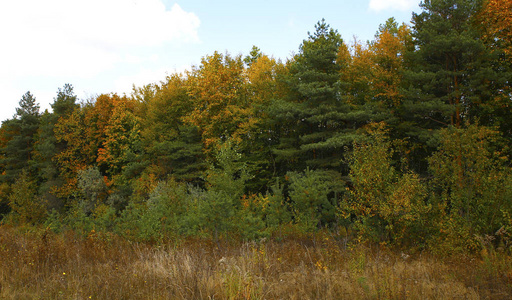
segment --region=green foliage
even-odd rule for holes
[[[290,67],[292,89],[299,95],[299,103],[304,101],[310,104],[320,104],[328,102],[335,102],[337,100],[337,82],[339,78],[338,73],[342,67],[336,63],[338,50],[342,46],[343,42],[339,33],[322,20],[316,24],[314,33],[308,33],[309,37],[299,47],[300,53],[295,56],[295,60]]]
[[[19,102],[19,106],[16,110],[16,114],[13,119],[2,121],[3,137],[6,141],[0,149],[1,157],[0,162],[3,166],[4,173],[0,177],[1,182],[13,183],[15,178],[21,173],[23,169],[31,168],[32,153],[34,145],[34,138],[38,129],[40,116],[39,111],[39,107],[34,96],[28,91]]]
[[[91,216],[94,221],[94,231],[110,232],[114,229],[117,219],[116,209],[109,205],[101,204],[96,207]]]
[[[34,224],[42,222],[46,215],[46,207],[44,202],[37,195],[37,186],[26,170],[23,170],[16,180],[16,183],[12,185],[12,191],[8,198],[11,209],[11,212],[13,219],[23,224],[24,223]]]
[[[250,67],[253,63],[257,61],[262,55],[261,51],[258,47],[253,45],[249,55],[248,55],[243,59],[244,63]]]
[[[265,220],[266,214],[269,213],[269,208],[268,197],[259,194],[257,195],[244,196],[241,200],[241,207],[237,212],[237,234],[245,240],[255,240],[267,237],[271,234],[271,229],[267,228]]]
[[[347,83],[343,75],[347,70],[349,53],[339,33],[328,25],[323,20],[315,26],[316,31],[309,34],[308,39],[304,40],[300,47],[300,51],[289,64],[289,73],[284,77],[290,91],[285,99],[275,100],[269,110],[269,114],[274,123],[271,128],[278,134],[276,144],[273,149],[277,161],[282,161],[285,165],[286,171],[301,171],[307,168],[332,170],[341,173],[344,167],[341,160],[345,147],[351,144],[354,138],[355,130],[376,117],[372,109],[361,104],[351,103],[348,96]]]
[[[67,83],[63,87],[58,89],[57,95],[54,99],[54,103],[51,106],[53,110],[54,115],[58,117],[64,117],[70,114],[79,107],[77,103],[77,97],[74,93],[74,89],[72,85]]]
[[[53,159],[60,148],[57,143],[54,133],[54,127],[56,120],[55,115],[47,112],[42,114],[38,133],[35,139],[34,152],[32,164],[37,171],[38,181],[40,182],[39,193],[48,203],[49,208],[61,209],[63,205],[62,201],[52,194],[53,189],[62,186],[63,182],[59,175],[58,169]]]
[[[61,199],[54,194],[54,191],[62,187],[64,183],[61,174],[59,174],[57,165],[55,159],[56,155],[65,150],[68,144],[62,141],[58,142],[55,133],[55,126],[60,118],[66,118],[80,107],[76,103],[77,97],[73,91],[73,87],[69,84],[65,84],[62,90],[60,87],[52,105],[53,113],[46,111],[41,115],[39,129],[35,138],[33,160],[32,164],[37,171],[39,181],[41,182],[39,189],[39,193],[48,203],[49,208],[61,210],[65,204],[63,199]]]
[[[30,92],[26,92],[28,93],[24,94],[19,102],[19,106],[16,110],[16,117],[20,119],[23,119],[27,117],[37,117],[39,114],[39,110],[40,106],[36,103],[36,99]]]
[[[266,226],[272,231],[278,229],[280,226],[288,224],[291,222],[292,215],[288,203],[285,199],[284,192],[284,185],[279,183],[277,179],[275,184],[271,186],[271,192],[267,193],[266,198],[268,202],[268,205],[265,210],[265,218]]]
[[[503,109],[509,110],[505,105],[497,110],[493,98],[503,89],[504,83],[510,76],[505,69],[496,65],[496,56],[484,44],[481,33],[473,22],[481,1],[469,0],[437,0],[435,1],[424,1],[421,5],[423,11],[418,14],[414,13],[412,33],[415,47],[406,54],[407,68],[404,74],[404,87],[405,99],[402,114],[405,123],[403,127],[417,148],[424,151],[416,151],[414,159],[422,161],[420,173],[426,172],[425,158],[433,151],[437,141],[436,129],[445,128],[449,126],[462,127],[465,122],[474,122],[480,118],[487,125],[493,125],[501,119],[487,114],[486,107],[493,106],[492,111],[499,113]]]
[[[139,231],[139,238],[145,240],[160,240],[166,237],[178,235],[181,231],[180,226],[182,225],[180,221],[185,211],[187,198],[189,197],[186,185],[176,183],[173,179],[164,182],[160,182],[151,193],[146,203],[144,214],[136,222],[136,227]]]
[[[107,187],[105,182],[105,178],[102,176],[97,168],[92,167],[78,172],[78,185],[82,193],[83,197],[81,204],[85,214],[90,214],[96,207],[98,205],[105,202],[107,194]]]
[[[216,160],[213,164],[211,164],[207,174],[206,180],[208,185],[208,190],[225,193],[226,194],[234,199],[240,199],[244,192],[244,185],[247,180],[251,178],[251,176],[248,172],[246,164],[241,161],[242,156],[237,150],[235,145],[232,140],[226,140],[220,147],[215,156]]]
[[[246,164],[240,161],[241,157],[232,141],[229,140],[222,144],[216,154],[216,163],[212,164],[207,172],[207,189],[202,196],[198,198],[198,205],[199,213],[202,217],[202,222],[201,227],[210,231],[217,240],[220,234],[226,232],[233,228],[237,215],[237,211],[242,208],[239,201],[244,194],[245,182],[252,177],[248,174]]]
[[[245,210],[240,202],[244,191],[246,181],[250,177],[247,172],[245,164],[240,162],[241,157],[229,140],[217,151],[215,164],[212,163],[206,177],[207,189],[189,186],[172,180],[162,181],[149,193],[149,197],[144,203],[137,205],[133,202],[123,211],[118,223],[117,231],[128,236],[144,240],[160,240],[165,237],[181,235],[204,235],[213,237],[217,240],[229,232],[248,238],[255,238],[262,226],[255,226],[261,223],[261,217],[252,210]]]
[[[313,231],[334,223],[335,219],[335,209],[338,200],[343,189],[343,183],[336,173],[306,169],[303,173],[289,172],[286,176],[289,182],[289,193],[291,210],[296,223],[306,231]]]
[[[140,234],[139,224],[138,223],[145,212],[146,212],[147,208],[145,204],[137,203],[135,201],[131,201],[120,213],[114,228],[114,232],[130,240],[144,239],[145,237]]]
[[[171,174],[177,179],[195,183],[203,182],[199,179],[206,168],[200,134],[195,126],[179,125],[175,130],[177,136],[161,142],[156,142],[148,149],[149,155],[155,161],[155,165],[162,171],[158,172],[166,175]]]
[[[234,220],[236,212],[234,198],[227,194],[221,191],[211,190],[207,190],[201,197],[197,198],[198,204],[198,216],[200,217],[199,230],[208,232],[215,240],[219,240],[220,236],[232,230],[234,226]]]
[[[86,213],[88,209],[84,202],[77,202],[72,204],[72,205],[67,212],[66,216],[64,221],[68,227],[72,229],[76,232],[83,236],[85,236],[94,229],[94,221],[89,212],[89,214]]]
[[[45,221],[43,225],[45,229],[49,229],[56,233],[60,233],[62,230],[64,225],[63,224],[62,216],[54,209],[52,209]]]
[[[83,236],[87,236],[97,231],[100,232],[110,232],[114,230],[117,222],[117,215],[115,209],[112,207],[102,203],[95,206],[94,210],[90,211],[85,202],[75,202],[69,209],[63,219],[63,223],[69,228]],[[49,218],[46,223],[54,222]],[[59,223],[55,224],[59,226]]]
[[[476,78],[478,72],[487,72],[482,63],[483,43],[478,37],[478,33],[471,23],[471,19],[477,10],[476,1],[470,0],[451,0],[449,1],[426,1],[421,4],[423,12],[419,14],[413,14],[413,36],[417,50],[413,54],[414,63],[407,77],[414,87],[409,94],[411,99],[418,99],[414,106],[418,108],[417,113],[421,113],[424,118],[429,112],[429,118],[425,118],[423,128],[427,128],[427,124],[438,128],[441,123],[461,126],[464,119],[469,119],[468,112],[474,104],[473,98],[476,92],[473,79]]]
[[[200,178],[206,167],[201,134],[196,126],[184,124],[183,119],[192,109],[191,101],[185,85],[185,77],[175,74],[160,85],[151,85],[137,90],[135,96],[139,104],[136,114],[140,121],[141,127],[140,135],[145,154],[144,161],[151,164],[150,171],[163,181],[170,173],[178,180],[183,180],[197,184],[202,182]]]
[[[290,90],[288,103],[276,102],[275,121],[283,120],[286,125],[282,129],[280,143],[273,152],[281,159],[291,162],[302,170],[308,166],[319,167],[336,168],[339,164],[339,149],[344,145],[336,137],[344,131],[347,120],[347,113],[350,109],[340,100],[340,72],[343,66],[337,63],[337,57],[338,51],[343,44],[340,34],[322,20],[316,24],[314,33],[309,33],[308,39],[304,40],[300,47],[300,51],[289,65],[289,73],[286,77]]]

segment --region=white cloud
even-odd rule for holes
[[[166,46],[199,43],[198,30],[201,20],[193,13],[184,11],[179,5],[175,4],[168,9],[161,0],[19,0],[15,1],[0,1],[0,121],[12,117],[19,100],[26,91],[31,90],[43,108],[48,107],[53,98],[58,87],[67,82],[74,84],[78,89],[92,90],[95,94],[99,82],[104,81],[103,85],[115,84],[114,79],[119,74],[126,76],[136,76],[125,71],[142,68],[144,64],[158,65],[159,57],[156,53]],[[79,82],[94,83],[94,87],[75,84]]]
[[[376,11],[379,12],[385,10],[391,10],[408,11],[415,7],[415,6],[419,4],[420,0],[370,0],[369,6],[370,10]]]
[[[34,75],[56,76],[61,75],[89,77],[110,68],[124,59],[118,54],[130,47],[144,47],[157,46],[166,43],[187,43],[199,41],[197,32],[200,22],[197,16],[192,13],[186,12],[176,3],[169,11],[160,0],[83,0],[79,1],[73,0],[24,0],[19,1],[3,1],[0,5],[0,27],[3,46],[0,50],[0,61],[3,71],[15,76]]]
[[[191,66],[182,65],[182,66],[172,68],[174,69],[162,68],[142,68],[139,72],[128,75],[121,76],[116,79],[114,83],[115,91],[121,94],[125,93],[129,95],[132,91],[134,84],[136,88],[137,87],[141,87],[148,84],[157,84],[161,82],[166,80],[167,76],[171,74],[180,74],[186,71],[191,69]],[[152,57],[148,58],[152,60]]]
[[[22,96],[22,94],[15,88],[11,86],[2,80],[0,83],[1,97],[3,98],[1,99],[0,122],[13,117],[15,113],[15,107],[18,107],[18,103]]]
[[[121,76],[114,82],[115,91],[121,94],[125,93],[129,95],[132,91],[133,85],[137,87],[141,87],[147,84],[158,83],[161,81],[165,80],[169,70],[162,68],[157,70],[149,69],[144,69],[140,70],[137,74]]]
[[[12,118],[16,112],[16,108],[19,107],[19,102],[24,94],[28,91],[27,90],[23,90],[16,86],[11,86],[8,79],[4,79],[0,78],[0,91],[1,95],[0,102],[0,123],[5,120]],[[57,88],[55,88],[55,91],[38,91],[37,96],[32,92],[36,99],[36,101],[40,106],[40,111],[42,112],[46,109],[50,109],[50,102],[46,101],[41,102],[41,99],[52,99],[55,97]]]

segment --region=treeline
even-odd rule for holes
[[[507,247],[512,229],[512,170],[509,158],[512,139],[512,2],[504,0],[427,0],[421,3],[422,13],[412,15],[412,27],[397,24],[392,18],[380,26],[372,42],[347,44],[323,19],[300,45],[298,53],[286,63],[268,56],[255,47],[246,57],[214,52],[189,71],[168,76],[164,81],[135,89],[132,95],[104,94],[80,103],[69,84],[58,90],[50,111],[41,112],[31,92],[24,94],[14,117],[3,122],[0,131],[0,211],[3,223],[43,225],[56,231],[69,228],[86,234],[92,230],[116,233],[137,240],[159,240],[172,237],[195,236],[211,238],[232,237],[249,239],[303,232],[330,231],[337,237],[450,251],[476,250],[491,239],[498,246]]]

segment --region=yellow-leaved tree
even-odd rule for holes
[[[350,185],[339,208],[339,215],[344,218],[361,239],[382,242],[391,242],[396,244],[411,243],[425,236],[419,232],[423,229],[421,224],[430,208],[424,203],[427,195],[425,185],[421,182],[418,175],[409,171],[399,172],[393,165],[392,157],[393,153],[392,144],[388,137],[388,131],[383,123],[372,123],[365,128],[365,134],[362,139],[354,143],[353,151],[348,158],[350,169]]]
[[[502,227],[511,225],[508,216],[512,215],[512,207],[510,200],[512,193],[512,171],[499,132],[493,129],[475,124],[466,124],[466,128],[456,128],[452,127],[440,130],[440,145],[438,149],[429,159],[429,169],[432,176],[431,186],[433,191],[433,197],[432,202],[437,210],[439,219],[435,222],[439,238],[434,241],[438,248],[451,251],[477,250],[480,246],[478,236],[492,235]]]
[[[240,56],[232,57],[228,54],[224,55],[216,52],[214,54],[203,58],[200,66],[189,72],[187,81],[188,93],[193,109],[188,115],[183,118],[186,123],[197,126],[201,134],[206,152],[210,152],[213,146],[231,136],[235,142],[239,142],[246,131],[246,123],[254,122],[250,119],[251,111],[250,102],[246,90],[246,79],[243,61]]]

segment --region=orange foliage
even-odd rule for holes
[[[498,48],[504,51],[511,60],[512,58],[512,1],[508,0],[487,0],[484,5],[482,10],[477,17],[477,22],[480,23],[483,30],[483,38],[493,47]]]
[[[115,94],[111,95],[103,95],[97,97],[95,102],[79,109],[75,110],[72,114],[65,118],[61,118],[55,126],[55,134],[57,141],[66,143],[67,147],[55,157],[59,170],[66,182],[67,183],[53,193],[65,198],[73,194],[77,189],[77,182],[76,178],[78,171],[83,170],[90,166],[94,165],[97,161],[102,162],[108,160],[111,150],[109,147],[104,146],[109,143],[106,140],[109,130],[113,129],[110,126],[111,119],[115,115],[116,108],[119,107],[118,112],[127,109],[133,111],[135,102],[129,99],[125,96],[121,97]]]
[[[84,169],[92,162],[89,156],[94,153],[90,149],[91,145],[87,138],[87,131],[85,119],[86,114],[85,110],[75,110],[72,114],[65,118],[61,118],[55,126],[55,135],[58,142],[65,142],[67,146],[59,153],[54,158],[57,163],[61,176],[65,179],[66,183],[53,192],[61,198],[66,198],[72,195],[77,189],[77,172]]]

